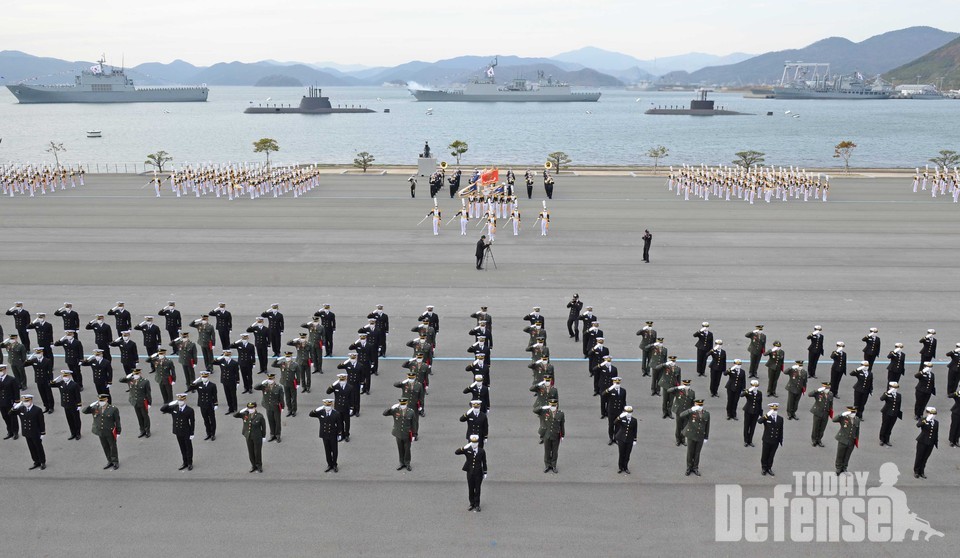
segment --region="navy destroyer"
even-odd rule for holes
[[[102,56],[97,64],[77,75],[73,84],[63,85],[35,85],[23,83],[5,85],[21,104],[44,103],[122,103],[145,102],[201,102],[207,100],[209,89],[205,86],[157,87],[141,88],[135,87],[133,80],[126,76],[123,68],[110,67],[105,64],[105,60]]]
[[[538,80],[533,84],[522,78],[517,78],[508,84],[496,84],[494,67],[498,64],[496,59],[489,64],[484,76],[477,77],[462,89],[442,90],[410,89],[411,94],[419,101],[436,102],[597,102],[601,96],[601,92],[573,92],[569,84],[553,80],[552,77],[545,77],[542,71],[538,72]]]

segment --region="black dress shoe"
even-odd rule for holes
[[[273,435],[268,439],[268,443],[271,442],[275,441],[277,438],[277,436]]]
[[[612,440],[609,440],[608,445],[609,446],[613,445],[614,441],[614,440],[610,439]]]
[[[193,470],[193,466],[191,462],[190,464],[187,465],[187,470],[191,471]]]
[[[276,438],[277,443],[281,443],[282,439],[281,440],[281,436],[278,435]]]
[[[920,477],[919,473],[914,472],[916,473],[914,473],[914,478],[920,478]]]
[[[472,511],[474,510],[476,506],[472,505],[470,505],[470,508],[469,506],[468,511]]]
[[[112,462],[109,462],[103,469],[103,470],[107,470],[112,468],[113,466]]]
[[[34,463],[32,467],[29,468],[29,470],[33,470],[39,468],[40,466],[40,464],[36,463]]]
[[[617,473],[620,474],[624,473],[623,472],[623,469],[618,469]]]
[[[627,474],[631,474],[630,470],[628,468],[624,468],[624,472]]]
[[[41,462],[40,467],[41,470],[45,470],[46,468],[46,464]]]
[[[262,467],[258,467],[257,470],[258,473],[263,473],[263,469]]]
[[[257,468],[256,467],[252,467],[249,472],[250,473],[256,472],[257,470]]]
[[[927,478],[924,472],[921,472],[920,474],[920,478],[926,479]]]
[[[396,470],[399,471],[404,469],[405,467],[405,465],[401,464],[402,465],[398,466]]]
[[[7,436],[3,438],[4,440],[11,439],[13,436],[13,434],[8,434]]]
[[[80,440],[81,438],[81,434],[78,433],[75,437],[75,440]]]
[[[691,470],[687,470],[685,473],[685,476],[690,476],[692,471]]]
[[[697,477],[701,476],[701,475],[698,469],[695,469],[692,471],[694,475],[699,476]]]
[[[145,434],[145,436],[146,438],[150,438],[151,434],[150,431],[146,431]]]
[[[412,468],[410,464],[407,464],[406,466],[406,470],[408,471],[412,471]]]
[[[112,465],[112,467],[114,470],[118,470],[119,468],[119,464],[118,462],[114,462]]]
[[[70,440],[74,440],[75,438],[75,436],[71,436],[68,438],[68,442]]]
[[[45,410],[46,414],[52,414],[54,413],[54,409],[52,408]]]
[[[546,467],[543,472],[546,473],[550,472],[551,468],[550,467]]]
[[[209,433],[204,439],[204,441],[210,440],[211,435],[210,437]]]
[[[767,471],[768,475],[773,476],[775,476],[774,471],[773,473],[772,469],[768,469]]]
[[[338,466],[335,465],[333,469],[333,470],[335,473],[339,472]]]
[[[478,504],[474,510],[475,513],[480,513],[482,510],[480,506]]]
[[[761,476],[766,476],[767,474],[767,470],[765,469],[763,469],[761,474],[763,475]]]
[[[210,441],[215,441],[216,439],[216,435],[214,434],[213,433],[210,437]]]
[[[331,466],[327,468],[324,472],[327,473],[325,472],[329,472],[334,468]]]
[[[138,436],[138,438],[142,438],[146,436],[145,432],[141,432]]]
[[[178,470],[183,470],[187,468],[187,464],[185,463],[180,466]]]

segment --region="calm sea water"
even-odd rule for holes
[[[767,163],[816,167],[840,166],[832,156],[834,144],[849,139],[859,144],[850,164],[867,167],[911,167],[920,165],[943,148],[960,151],[960,101],[799,101],[746,99],[738,94],[712,94],[718,105],[755,116],[700,117],[643,115],[643,111],[655,105],[688,105],[692,92],[636,92],[606,89],[598,103],[418,103],[405,89],[380,87],[324,88],[333,104],[362,105],[378,111],[371,114],[311,115],[247,115],[242,112],[252,102],[298,104],[303,88],[212,87],[208,103],[88,105],[20,105],[7,90],[0,91],[0,162],[53,161],[44,150],[50,140],[62,142],[67,150],[61,157],[72,163],[141,163],[147,154],[163,148],[174,156],[176,163],[199,162],[258,161],[263,157],[252,152],[252,142],[265,136],[277,139],[281,150],[273,156],[274,161],[349,164],[358,151],[370,151],[379,163],[414,164],[425,139],[447,162],[454,162],[443,147],[458,138],[470,144],[462,163],[469,167],[487,164],[540,165],[551,151],[566,151],[575,164],[604,165],[651,164],[644,155],[652,146],[663,145],[671,149],[665,164],[729,163],[737,151],[752,149],[767,153]],[[102,139],[87,139],[86,130],[102,130]]]

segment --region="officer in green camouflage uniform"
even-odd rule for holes
[[[196,380],[195,368],[197,361],[197,345],[189,339],[189,332],[182,332],[181,337],[177,342],[178,357],[183,373],[185,382],[188,386]],[[165,403],[172,401],[165,399]]]
[[[834,396],[830,388],[831,382],[822,382],[821,387],[816,390],[811,392],[808,396],[814,398],[814,403],[810,410],[813,415],[812,434],[812,446],[817,447],[824,447],[822,440],[827,424],[833,415],[833,402]]]
[[[409,407],[414,410],[414,423],[413,428],[414,432],[419,432],[419,422],[420,414],[423,398],[423,385],[417,379],[417,375],[414,371],[409,371],[405,380],[393,383],[393,387],[401,389],[401,397],[407,399]]]
[[[551,373],[543,376],[542,380],[528,389],[535,394],[535,400],[532,408],[534,412],[546,406],[551,400],[558,401],[559,399],[557,388],[553,385],[553,377]],[[546,418],[545,414],[539,413],[539,422],[538,435],[540,444],[544,443],[545,422]]]
[[[656,341],[648,346],[646,350],[648,367],[652,371],[651,390],[653,395],[660,395],[660,374],[657,370],[657,367],[665,363],[667,359],[668,350],[663,344],[663,338],[656,338]]]
[[[173,401],[173,387],[176,381],[176,376],[175,367],[172,361],[166,357],[166,349],[159,349],[156,358],[151,359],[155,366],[154,375],[154,379],[157,384],[160,391],[162,401],[167,402]]]
[[[647,349],[656,342],[657,331],[653,328],[654,321],[646,321],[645,326],[637,331],[636,335],[641,336],[641,340],[639,347],[641,351],[642,363],[642,376],[649,376],[651,372],[649,364],[649,354]]]
[[[408,407],[409,399],[401,397],[398,402],[383,412],[383,416],[393,416],[393,422],[392,434],[396,439],[400,464],[397,469],[398,471],[405,468],[409,471],[412,471],[411,462],[411,448],[412,442],[418,435],[414,410]]]
[[[151,385],[148,379],[142,377],[140,368],[135,368],[130,374],[120,379],[119,381],[128,385],[128,400],[135,412],[138,422],[140,433],[138,437],[150,437],[150,429],[151,425],[148,412],[149,407],[152,403]]]
[[[262,381],[260,385],[253,388],[263,392],[261,403],[267,421],[269,425],[271,436],[267,442],[278,441],[276,442],[281,443],[281,414],[284,404],[284,389],[276,383],[276,374],[271,372],[267,374],[267,379]]]
[[[699,466],[700,456],[703,445],[709,439],[710,425],[710,413],[703,409],[704,399],[698,399],[694,401],[694,406],[678,415],[686,420],[683,433],[687,443],[686,476],[693,474],[700,477]]]
[[[558,474],[557,463],[558,453],[560,444],[565,435],[565,417],[564,412],[558,409],[558,399],[551,399],[547,405],[532,411],[543,418],[542,423],[544,444],[544,473],[552,471]]]
[[[796,415],[800,399],[807,387],[807,372],[803,367],[804,360],[796,360],[794,365],[784,373],[789,377],[785,388],[788,393],[787,404],[787,416],[788,420],[800,420]]]
[[[673,397],[673,405],[672,410],[675,417],[675,440],[677,447],[686,444],[683,434],[683,430],[686,423],[686,418],[681,416],[682,413],[692,407],[696,398],[695,390],[690,387],[691,381],[690,379],[681,380],[681,385],[669,388],[668,393]]]
[[[262,461],[262,445],[266,435],[266,423],[262,414],[257,412],[257,404],[254,402],[249,402],[246,409],[238,412],[232,416],[243,419],[242,435],[246,441],[251,468],[250,472],[263,472]]]
[[[203,358],[205,370],[209,372],[213,369],[213,348],[215,343],[216,329],[210,324],[208,315],[204,314],[201,318],[192,322],[190,325],[198,330],[197,345],[199,345]],[[190,377],[187,381],[188,385],[192,384],[194,380]],[[194,362],[197,362],[195,357]]]
[[[307,330],[307,339],[309,359],[313,367],[313,373],[322,373],[322,361],[323,357],[322,342],[324,335],[324,328],[318,315],[309,322],[300,325]],[[311,372],[309,368],[305,369],[301,369],[301,376],[300,383],[304,388],[304,392],[310,392],[311,384],[310,380]]]
[[[121,426],[119,410],[108,402],[109,396],[105,394],[100,394],[98,400],[84,409],[82,413],[93,415],[92,433],[99,438],[108,463],[103,470],[111,468],[115,470],[119,468],[119,464],[117,444],[117,439],[121,433]]]
[[[280,369],[280,384],[282,388],[288,417],[296,416],[298,399],[297,388],[301,371],[309,365],[301,367],[300,362],[293,359],[293,353],[290,351],[285,351],[285,356],[281,358],[277,358],[271,366]]]
[[[680,385],[681,373],[681,368],[677,363],[677,356],[669,356],[668,362],[663,364],[657,365],[654,369],[654,373],[660,376],[659,387],[662,391],[662,418],[672,418],[671,409],[673,403],[670,388]]]
[[[846,411],[835,417],[831,420],[840,424],[840,429],[835,438],[838,442],[836,462],[836,474],[838,475],[847,471],[849,461],[854,449],[858,443],[860,425],[861,419],[856,416],[856,407],[852,406],[848,406]]]
[[[767,396],[775,397],[779,397],[776,390],[780,375],[784,370],[784,354],[780,341],[774,341],[773,348],[765,353],[768,359],[765,365],[768,371],[768,381]]]

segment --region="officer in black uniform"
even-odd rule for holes
[[[334,398],[324,398],[322,406],[317,408],[309,413],[309,416],[319,419],[319,436],[323,442],[327,467],[326,472],[338,472],[338,442],[343,439],[342,433],[343,421],[339,412],[333,407],[334,403]]]

